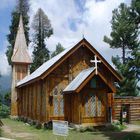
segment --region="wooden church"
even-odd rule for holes
[[[79,124],[84,124],[84,123],[96,125],[104,124],[110,121],[111,117],[114,113],[113,105],[114,99],[113,95],[116,91],[114,82],[119,82],[122,78],[111,66],[91,44],[85,39],[83,39],[74,46],[68,48],[61,53],[46,62],[35,71],[31,74],[29,74],[29,66],[31,63],[31,59],[27,51],[27,47],[23,28],[22,17],[20,17],[19,27],[18,30],[12,58],[13,66],[12,94],[11,115],[13,116],[24,117],[33,120],[37,120],[42,123],[47,122],[53,120],[65,120],[70,123]]]

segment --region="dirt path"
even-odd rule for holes
[[[56,138],[52,135],[52,131],[37,130],[33,128],[28,126],[28,125],[21,122],[15,121],[8,119],[4,119],[6,120],[3,120],[4,125],[2,128],[2,136],[10,139],[17,140],[47,140],[45,139],[52,140]],[[130,134],[135,137],[136,137],[136,134],[139,139],[140,129],[140,125],[128,124],[126,129],[120,132],[107,131],[99,132],[90,132],[80,133],[73,131],[71,131],[70,135],[72,136],[68,138],[71,140],[75,140],[75,139],[79,140],[83,140],[88,139],[90,140],[94,138],[96,140],[109,140],[116,139],[116,138],[121,140],[125,137],[130,135]]]
[[[33,139],[33,138],[36,136],[30,133],[25,132],[27,133],[25,133],[21,132],[23,133],[19,132],[14,132],[13,133],[12,128],[8,127],[10,126],[4,125],[2,128],[3,132],[4,130],[4,133],[8,134],[11,138],[25,138],[29,140]]]
[[[129,132],[136,131],[140,131],[140,125],[129,124],[125,125],[128,127],[124,130],[122,131],[125,132]]]

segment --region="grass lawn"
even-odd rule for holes
[[[27,125],[22,122],[15,121],[10,119],[2,119],[3,123],[4,123],[4,127],[2,129],[2,136],[8,138],[12,138],[18,140],[54,140],[64,140],[64,138],[62,137],[58,137],[56,138],[56,136],[53,135],[51,130],[47,130],[41,129],[39,130],[35,128],[32,126]],[[140,140],[140,131],[136,132],[107,132],[109,131],[101,132],[82,132],[84,133],[78,132],[73,130],[69,131],[69,135],[67,138],[67,140],[119,140],[117,139],[122,140]]]

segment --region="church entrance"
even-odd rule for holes
[[[101,93],[96,91],[91,91],[88,93],[83,93],[82,104],[82,123],[95,123],[95,124],[100,122],[102,123],[106,121],[106,111],[105,107],[106,109],[105,98],[106,98],[105,95],[106,95],[105,93]]]

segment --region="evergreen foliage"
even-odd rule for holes
[[[51,57],[53,57],[57,55],[63,51],[64,51],[64,47],[59,43],[56,45],[56,49],[51,55]]]
[[[45,39],[50,37],[53,33],[53,29],[52,29],[50,21],[47,16],[41,8],[40,7],[35,15],[33,20],[32,27],[34,31],[33,38],[34,47],[33,56],[33,62],[30,69],[31,73],[34,71],[50,58],[49,54],[49,50],[46,48]]]
[[[25,35],[27,43],[28,46],[29,40],[29,26],[28,28],[29,18],[28,14],[29,10],[29,1],[27,0],[17,0],[17,4],[11,15],[12,16],[10,28],[9,26],[10,33],[7,35],[7,39],[9,43],[9,46],[8,44],[6,54],[7,56],[8,62],[11,66],[11,59],[13,52],[13,50],[15,42],[17,32],[19,23],[20,15],[21,14],[22,14],[24,27]]]
[[[139,80],[140,74],[140,50],[139,31],[139,25],[138,20],[140,17],[138,13],[136,12],[140,10],[137,5],[138,4],[139,6],[140,2],[136,3],[137,1],[138,0],[134,0],[129,8],[125,3],[121,3],[117,10],[116,8],[113,12],[112,20],[111,23],[112,27],[112,31],[110,35],[110,38],[106,36],[104,36],[104,41],[109,44],[111,48],[115,49],[120,48],[122,51],[122,57],[118,56],[114,57],[112,57],[112,61],[115,66],[117,70],[123,77],[123,81],[122,81],[116,85],[118,94],[124,96],[137,96],[139,92],[138,82],[140,79]],[[135,10],[136,6],[138,8]]]
[[[4,97],[4,103],[5,105],[10,107],[11,103],[11,93],[9,92],[7,92]]]
[[[0,106],[0,118],[5,118],[9,116],[10,114],[10,107],[7,106],[3,104]]]
[[[7,93],[4,97],[2,93],[0,93],[0,118],[5,118],[9,116],[10,114],[10,102],[11,100],[9,95],[11,94],[7,95]],[[9,97],[8,98],[8,96],[9,96]]]

